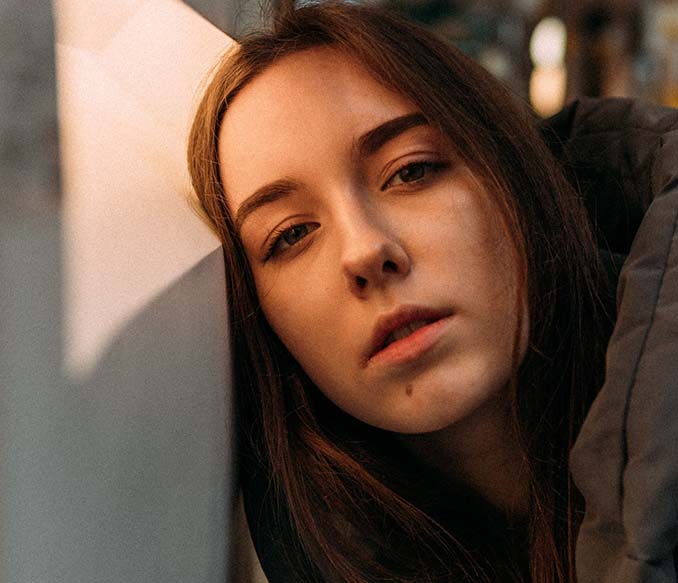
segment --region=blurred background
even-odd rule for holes
[[[540,115],[547,116],[556,111],[567,101],[578,96],[634,96],[674,107],[678,106],[678,0],[363,0],[386,5],[434,31],[441,37],[450,41],[479,62],[522,97],[529,100]],[[226,32],[236,36],[260,25],[261,13],[258,0],[234,0]]]

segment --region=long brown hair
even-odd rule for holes
[[[245,480],[259,472],[259,483],[271,483],[266,502],[292,525],[287,560],[296,580],[356,582],[391,581],[520,581],[529,578],[538,583],[574,582],[574,544],[581,505],[568,473],[567,457],[589,404],[602,381],[603,361],[610,325],[606,312],[605,281],[584,209],[537,132],[531,115],[494,79],[463,54],[419,28],[377,8],[334,2],[288,10],[276,19],[273,30],[242,38],[239,47],[220,64],[203,98],[191,131],[189,161],[193,184],[202,206],[223,240],[234,360],[239,447]],[[344,415],[316,389],[269,327],[260,309],[246,255],[234,230],[218,168],[218,135],[221,120],[239,91],[277,59],[316,46],[331,46],[360,63],[379,83],[409,99],[450,142],[491,192],[513,240],[530,321],[530,343],[523,361],[517,362],[509,391],[514,423],[530,472],[530,517],[525,529],[525,561],[512,548],[516,539],[500,534],[506,530],[500,516],[467,491],[437,493],[450,502],[437,509],[435,487],[419,482],[391,460],[394,445],[387,434]]]

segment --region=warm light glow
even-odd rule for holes
[[[549,116],[560,110],[565,102],[566,94],[566,83],[567,75],[565,65],[565,58],[567,39],[566,27],[562,21],[555,17],[546,17],[534,29],[530,42],[530,56],[535,67],[530,78],[530,100],[536,112],[543,117]]]
[[[566,71],[563,65],[552,67],[538,67],[533,71],[530,81],[530,100],[536,112],[543,117],[547,117],[554,114],[560,110],[564,103],[566,95]]]
[[[567,36],[566,28],[563,22],[559,19],[555,17],[546,17],[535,28],[532,35],[530,43],[530,54],[532,61],[536,67],[555,67],[563,64],[565,56]]]

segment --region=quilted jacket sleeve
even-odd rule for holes
[[[618,320],[607,351],[605,383],[591,409],[569,460],[574,477],[586,500],[586,512],[577,543],[577,571],[579,583],[676,583],[675,553],[678,542],[678,233],[678,111],[625,100],[588,100],[573,104],[552,125],[563,139],[562,154],[583,182],[582,186],[598,228],[599,240],[613,251],[628,253],[617,289]]]

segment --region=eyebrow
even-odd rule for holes
[[[270,204],[286,197],[298,188],[297,183],[288,179],[280,179],[262,186],[258,189],[244,201],[237,211],[234,223],[235,231],[239,233],[243,223],[248,216],[263,206]]]
[[[373,155],[387,143],[412,128],[423,125],[428,125],[428,122],[422,113],[417,112],[392,119],[384,123],[369,131],[359,138],[356,149],[361,156],[366,157]]]
[[[368,157],[374,154],[387,143],[412,128],[423,125],[428,125],[428,122],[422,113],[412,113],[389,120],[370,130],[359,138],[354,147],[361,157]],[[234,223],[235,231],[239,233],[245,219],[257,210],[264,206],[285,198],[298,189],[298,183],[288,179],[280,179],[267,184],[259,188],[243,202],[237,211]]]

